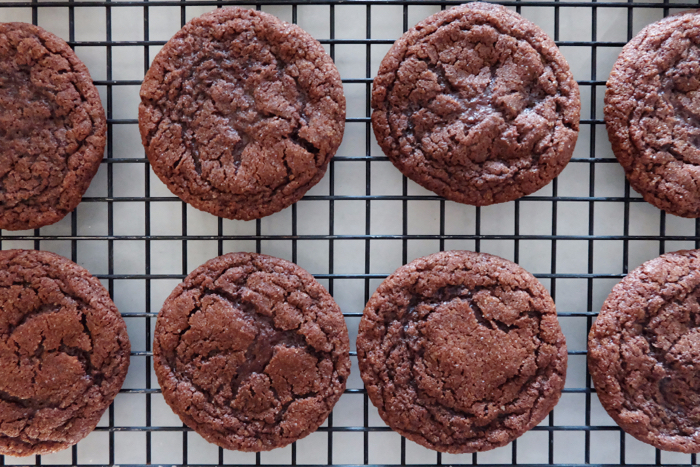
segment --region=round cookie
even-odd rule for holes
[[[182,421],[209,441],[227,449],[246,451],[262,451],[285,446],[313,432],[323,423],[344,391],[350,369],[348,332],[340,309],[327,291],[306,271],[294,264],[278,258],[251,253],[231,253],[211,260],[194,270],[168,297],[158,317],[154,343],[154,368],[166,401]]]
[[[623,167],[632,188],[641,194],[646,201],[663,210],[678,216],[696,218],[700,216],[700,92],[700,12],[690,11],[668,17],[646,27],[625,46],[617,60],[607,82],[604,113],[607,130],[614,154]]]
[[[192,20],[177,33],[157,55],[143,82],[139,112],[139,125],[147,156],[155,172],[174,194],[198,209],[226,218],[247,220],[260,218],[284,209],[297,201],[323,177],[329,162],[341,143],[345,121],[345,99],[339,73],[320,43],[300,28],[263,12],[233,7],[215,10]]]
[[[555,305],[545,288],[529,273],[514,263],[492,255],[463,251],[447,251],[420,258],[398,269],[381,284],[366,306],[360,324],[357,342],[358,359],[362,378],[370,398],[382,418],[391,428],[407,438],[431,449],[451,453],[484,451],[505,445],[541,422],[557,403],[564,385],[567,363],[567,348],[556,315]]]
[[[580,107],[579,90],[567,63],[552,40],[536,25],[501,6],[483,3],[469,3],[432,15],[412,28],[396,41],[382,61],[372,92],[372,122],[377,141],[386,155],[404,175],[426,188],[450,200],[480,206],[514,200],[542,188],[560,173],[570,160],[578,134]]]
[[[613,288],[589,334],[588,345],[588,366],[601,404],[622,429],[636,438],[663,450],[696,453],[700,450],[700,250],[668,253],[645,263],[630,273]]]
[[[0,229],[13,230],[34,229],[57,222],[77,207],[102,161],[106,140],[106,119],[99,96],[86,67],[63,40],[39,27],[23,23],[0,23]]]
[[[75,444],[91,432],[122,386],[129,366],[130,346],[125,323],[104,287],[88,271],[63,257],[45,251],[0,250],[0,454],[16,456],[51,453]]]

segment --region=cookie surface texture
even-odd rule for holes
[[[440,12],[419,23],[396,41],[382,62],[372,90],[372,124],[376,138],[383,151],[402,173],[424,187],[450,200],[480,206],[510,201],[534,192],[547,184],[563,170],[571,157],[578,134],[580,107],[579,90],[566,62],[553,41],[536,25],[501,6],[482,3],[471,3]]]
[[[607,82],[604,111],[607,130],[614,154],[624,169],[631,186],[653,205],[675,215],[694,218],[700,217],[700,88],[700,13],[692,11],[671,16],[646,27],[624,47]]]
[[[360,371],[370,398],[382,418],[391,428],[409,439],[429,448],[450,453],[485,451],[507,444],[542,421],[557,403],[564,385],[567,362],[566,344],[557,319],[554,303],[544,287],[529,273],[514,263],[492,255],[463,251],[447,251],[420,258],[398,269],[381,284],[366,306],[360,325],[357,346]]]
[[[159,315],[155,332],[154,353],[155,370],[166,401],[185,423],[209,441],[227,449],[262,451],[284,446],[313,432],[323,423],[344,391],[350,369],[348,333],[342,313],[328,292],[307,272],[294,264],[278,258],[250,253],[231,253],[211,260],[194,270],[170,295]]]
[[[13,230],[34,229],[57,222],[77,207],[102,162],[106,140],[106,119],[99,96],[86,67],[65,41],[39,27],[24,23],[0,23],[0,229]]]
[[[226,218],[248,220],[263,217],[284,209],[297,201],[322,178],[342,139],[345,121],[345,100],[340,76],[332,60],[317,41],[300,28],[262,12],[237,8],[223,8],[203,15],[192,20],[171,39],[157,55],[143,82],[139,112],[139,125],[146,154],[155,172],[174,194],[198,209]]]
[[[588,344],[589,370],[602,405],[623,430],[642,441],[664,450],[692,453],[700,452],[700,341],[700,250],[669,253],[649,261],[633,271],[613,288],[590,332]]]
[[[95,427],[123,384],[129,366],[130,346],[125,323],[102,284],[86,270],[63,257],[45,251],[6,250],[0,252],[0,454],[16,456],[51,453],[71,446],[89,434]]]

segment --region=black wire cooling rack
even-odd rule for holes
[[[571,64],[580,86],[583,106],[580,137],[574,158],[558,180],[534,195],[491,209],[455,205],[420,189],[399,176],[372,140],[369,97],[376,64],[400,33],[431,12],[461,3],[447,0],[303,0],[248,0],[244,5],[259,9],[275,8],[295,24],[312,10],[328,18],[326,32],[315,35],[337,62],[352,56],[359,65],[341,72],[346,90],[354,89],[345,140],[352,145],[332,160],[324,183],[278,217],[241,224],[212,218],[206,230],[194,225],[203,217],[160,188],[139,145],[136,115],[117,115],[124,89],[135,94],[154,54],[169,38],[150,34],[166,10],[180,18],[173,32],[188,20],[191,12],[238,4],[226,0],[32,1],[0,1],[0,21],[26,21],[41,25],[63,23],[60,33],[87,63],[103,63],[103,72],[91,70],[107,112],[109,141],[100,173],[78,209],[58,225],[27,232],[0,232],[0,247],[50,249],[87,266],[108,287],[128,324],[133,348],[130,375],[139,373],[121,392],[94,433],[74,447],[59,454],[20,459],[0,456],[0,465],[145,465],[149,464],[292,465],[445,465],[449,464],[544,465],[696,465],[696,456],[661,452],[635,441],[604,417],[585,367],[585,338],[604,296],[629,269],[665,251],[700,246],[700,222],[671,217],[649,206],[630,190],[608,146],[602,114],[602,98],[609,68],[622,47],[645,23],[696,4],[671,2],[523,1],[501,2],[537,22],[553,37]],[[274,454],[239,454],[201,443],[193,432],[170,418],[151,370],[152,327],[165,294],[189,271],[208,258],[238,249],[281,255],[307,268],[338,298],[354,337],[363,305],[379,282],[397,266],[425,253],[458,247],[492,252],[521,263],[547,286],[558,305],[560,319],[569,343],[570,369],[562,401],[542,424],[508,446],[490,453],[450,456],[421,449],[390,431],[375,415],[359,379],[354,351],[354,380],[326,424],[310,437]],[[140,63],[138,76],[123,78],[116,56],[125,52]],[[75,34],[88,21],[97,32],[86,39]],[[394,25],[389,38],[374,27],[379,23]],[[140,188],[132,192],[123,189],[125,176]],[[354,21],[355,35],[337,34]],[[394,192],[383,188],[388,177],[397,182]],[[124,271],[124,261],[139,264],[135,271]],[[581,26],[585,33],[574,38],[570,32]],[[137,411],[137,416],[122,417],[122,413]],[[352,257],[351,268],[343,263]]]

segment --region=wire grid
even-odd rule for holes
[[[338,63],[349,55],[364,55],[365,69],[342,75],[350,108],[352,85],[364,106],[355,117],[349,111],[347,139],[354,143],[331,162],[323,186],[271,221],[254,220],[241,229],[219,217],[204,235],[187,218],[205,219],[159,187],[141,150],[124,157],[114,151],[125,140],[121,128],[137,129],[137,119],[115,115],[121,88],[138,89],[141,79],[121,79],[114,58],[117,50],[143,50],[142,78],[157,49],[168,37],[152,40],[150,32],[164,8],[179,9],[179,27],[185,24],[192,7],[208,9],[241,3],[223,0],[0,1],[0,21],[21,20],[43,25],[40,17],[50,19],[58,9],[67,10],[68,25],[62,35],[85,61],[91,50],[103,50],[104,79],[95,79],[106,109],[108,124],[106,157],[96,180],[78,209],[57,225],[26,232],[0,232],[0,247],[50,249],[84,265],[105,283],[129,326],[133,349],[130,375],[138,371],[144,376],[135,384],[126,384],[93,434],[69,450],[49,456],[34,456],[30,465],[145,465],[149,464],[290,465],[320,464],[415,465],[470,464],[529,465],[696,465],[696,456],[665,453],[637,442],[604,417],[585,367],[585,339],[602,300],[613,286],[628,270],[663,252],[700,246],[700,222],[670,217],[644,203],[624,179],[607,143],[601,105],[607,73],[620,48],[645,24],[678,9],[692,8],[694,4],[659,2],[513,1],[501,3],[537,21],[556,41],[571,64],[581,89],[583,109],[577,153],[559,180],[532,196],[491,208],[473,208],[447,202],[396,174],[373,140],[370,119],[371,82],[378,62],[396,37],[379,39],[372,22],[400,24],[402,32],[429,13],[460,3],[446,0],[298,0],[246,0],[246,6],[286,13],[295,24],[308,6],[323,8],[328,16],[327,36],[315,35]],[[355,351],[351,352],[355,385],[350,384],[334,413],[350,397],[361,398],[353,423],[342,423],[332,414],[310,442],[302,440],[275,454],[244,455],[207,445],[182,423],[160,423],[168,414],[152,371],[151,333],[163,295],[206,258],[241,248],[286,257],[307,267],[341,303],[353,339],[364,302],[393,268],[425,253],[458,247],[501,254],[531,270],[549,288],[569,343],[570,371],[561,402],[542,424],[508,446],[486,453],[452,456],[425,450],[393,433],[377,417],[359,380]],[[118,10],[129,7],[140,14],[129,20],[143,25],[140,36],[112,35]],[[562,26],[561,17],[571,13],[590,18],[588,37],[562,40],[573,23]],[[100,19],[103,39],[76,40],[76,27],[92,15]],[[349,21],[347,6],[365,18],[356,36],[337,38],[336,30]],[[139,397],[140,423],[122,423],[117,419],[133,397]],[[125,169],[143,187],[137,195],[122,194],[119,173]],[[133,251],[144,269],[138,273],[118,272],[123,257],[133,258]],[[121,228],[134,209],[143,213],[141,227],[133,230]],[[325,266],[313,261],[314,253],[304,246],[310,244],[326,247]],[[317,221],[319,210],[327,228],[323,233],[309,233],[308,224]],[[398,192],[388,193],[381,188],[386,176],[398,181]],[[352,283],[350,295],[357,295],[349,307],[338,297]],[[28,464],[27,460],[0,456],[0,465]],[[386,250],[394,250],[395,261],[378,261],[378,273],[372,258],[386,256]],[[388,229],[378,205],[391,201]],[[580,418],[557,420],[557,414],[569,408]],[[343,268],[343,261],[358,252],[355,268]],[[126,283],[144,287],[130,303],[127,296],[134,289]],[[581,376],[572,379],[571,362],[577,359]],[[358,180],[349,191],[343,170]],[[91,218],[97,215],[104,221],[98,234]],[[418,224],[430,223],[437,232],[427,233]],[[598,60],[604,53],[609,58],[602,72]],[[621,29],[618,41],[602,37]],[[143,456],[134,460],[128,454],[141,448]],[[598,27],[617,12],[602,34]],[[90,266],[97,255],[107,264]],[[204,243],[206,253],[191,254]],[[337,441],[347,434],[353,440]],[[373,226],[383,224],[380,234]],[[166,203],[169,208],[155,215]],[[164,253],[176,259],[163,260]]]

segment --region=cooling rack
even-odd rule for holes
[[[371,81],[386,50],[407,28],[431,14],[460,2],[423,0],[263,0],[240,2],[217,0],[86,0],[0,1],[0,21],[34,22],[65,39],[89,68],[102,97],[108,120],[108,144],[100,170],[79,208],[60,223],[32,231],[0,233],[0,248],[48,249],[84,265],[105,284],[127,322],[133,350],[130,371],[123,389],[92,434],[72,448],[50,455],[27,458],[0,457],[0,465],[298,465],[604,465],[695,465],[697,456],[659,451],[624,434],[601,408],[586,369],[586,335],[611,287],[632,268],[666,251],[699,247],[700,223],[665,214],[645,203],[630,188],[610,149],[601,113],[606,78],[622,46],[646,24],[696,4],[667,1],[502,1],[539,25],[556,41],[571,66],[580,87],[583,108],[579,140],[572,161],[559,178],[539,192],[517,201],[479,209],[447,202],[402,177],[382,153],[373,138],[370,122]],[[309,270],[328,288],[342,308],[354,343],[363,306],[382,279],[403,263],[438,250],[461,248],[489,252],[513,260],[535,274],[554,297],[570,351],[567,384],[559,404],[543,423],[506,447],[479,454],[449,455],[427,450],[399,436],[384,425],[362,387],[353,343],[353,372],[346,391],[327,422],[315,433],[286,448],[260,454],[226,451],[209,444],[179,421],[165,404],[152,371],[152,336],[157,312],[168,293],[190,271],[208,259],[230,251],[256,251],[286,258]],[[192,209],[171,194],[153,174],[141,148],[136,117],[140,81],[158,50],[186,21],[209,10],[234,4],[263,10],[300,25],[320,41],[338,64],[349,105],[345,138],[324,179],[297,204],[266,219],[248,222],[226,221]]]

